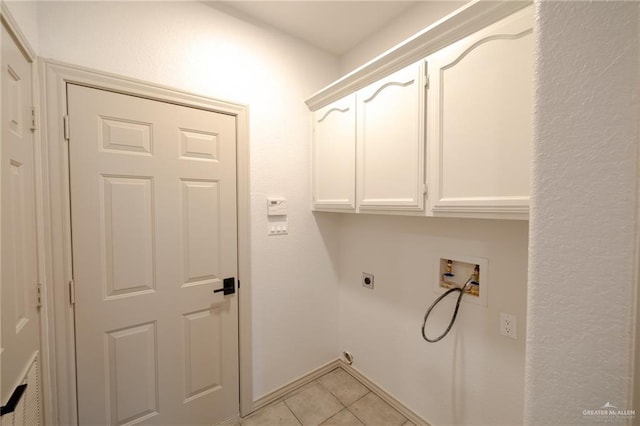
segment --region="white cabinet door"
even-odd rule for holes
[[[358,203],[360,211],[376,210],[397,211],[422,211],[424,203],[424,107],[424,71],[421,63],[416,63],[389,76],[357,92],[357,145]]]
[[[469,215],[479,217],[527,217],[529,201],[530,146],[532,138],[533,102],[534,91],[533,76],[533,59],[532,8],[527,8],[484,29],[428,57],[427,65],[430,82],[427,105],[429,128],[431,206],[434,214]]]
[[[355,95],[354,93],[313,113],[314,136],[313,141],[313,192],[314,210],[355,210],[355,181],[356,177],[355,166],[356,121]]]

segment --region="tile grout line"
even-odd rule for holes
[[[286,400],[286,396],[282,398],[282,401],[285,406],[289,411],[295,418],[301,426],[305,426],[304,425],[302,421],[295,413],[287,403]]]
[[[370,388],[363,383],[361,382],[356,378],[351,375],[345,370],[341,367],[340,366],[335,369],[339,369],[344,372],[351,378],[364,387],[369,392],[367,392],[359,398],[357,399],[347,406],[345,404],[345,408],[349,409],[349,408],[362,399],[370,393],[372,392]],[[334,371],[336,370],[331,370]]]
[[[344,408],[348,408],[340,399],[340,398],[329,389],[322,384],[319,380],[321,378],[336,371],[337,369],[341,369],[342,371],[341,367],[336,367],[335,369],[328,373],[327,373],[314,381],[322,388],[331,394],[343,407]]]
[[[377,383],[372,382],[364,375],[357,370],[342,362],[339,368],[341,368],[348,374],[368,389],[372,393],[404,418],[406,423],[407,422],[414,426],[419,425],[429,426],[429,423],[427,422],[386,391],[375,384]],[[371,382],[371,387],[370,387],[364,383]],[[357,377],[358,375],[363,378],[364,382]],[[414,417],[417,421],[413,421]]]
[[[350,410],[349,410],[363,425],[367,426],[367,424],[364,419],[360,418],[357,414]],[[363,398],[364,398],[364,396],[358,400],[359,401]],[[367,395],[372,392],[370,391]],[[352,405],[356,403],[357,401],[352,404]],[[347,409],[349,409],[348,407]]]
[[[343,409],[345,409],[348,411],[365,426],[367,426],[364,420],[359,417],[351,410],[349,408],[359,401],[372,392],[369,388],[347,372],[342,367],[338,366],[338,367],[322,376],[323,377],[334,372],[339,369],[348,375],[358,383],[364,387],[368,391],[362,396],[354,401],[349,405],[343,404],[341,400],[330,390],[324,386],[319,381],[320,378],[316,379],[316,381],[322,388],[326,390],[338,400],[341,405],[343,405]],[[326,422],[327,418],[323,421]],[[340,410],[337,414],[343,410]],[[328,417],[330,418],[334,416]]]
[[[320,388],[326,391],[338,401],[338,402],[342,407],[339,411],[331,415],[327,418],[322,421],[319,425],[321,425],[343,410],[347,408],[338,397],[334,394],[319,381],[320,378],[332,373],[332,372],[341,367],[336,367],[336,368],[325,374],[312,382],[312,383],[316,383]]]
[[[359,398],[348,405],[342,403],[342,402],[337,395],[336,395],[330,390],[324,386],[318,381],[320,378],[316,379],[320,385],[322,387],[334,396],[343,406],[343,407],[348,409],[350,406],[354,404],[368,394],[372,392],[366,385],[362,383],[339,366],[335,368],[335,369],[328,373],[320,377],[323,377],[334,372],[335,371],[339,369],[347,374],[358,383],[364,387],[367,391],[364,395]]]
[[[331,415],[318,424],[320,425],[325,422],[344,409],[347,408],[331,391],[325,388],[317,379],[304,386],[315,383],[321,388],[326,391],[335,398],[342,407],[338,412]],[[287,397],[291,397],[298,393],[299,389],[292,391],[291,394],[288,394],[282,397],[282,401],[287,408],[293,415],[300,424],[300,425],[304,426],[304,424],[301,419],[300,419],[286,402]]]
[[[356,404],[356,403],[364,398],[372,392],[369,388],[365,386],[369,391],[364,395],[355,401],[350,405],[347,408],[351,414],[353,414],[363,425],[367,426],[367,425],[364,419],[360,418],[356,413],[349,409],[349,407],[350,407]]]

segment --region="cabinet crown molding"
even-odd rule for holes
[[[316,93],[305,101],[311,111],[315,111],[407,66],[485,27],[530,5],[532,1],[504,1],[474,0],[451,14],[445,17],[343,77]]]

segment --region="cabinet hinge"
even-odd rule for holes
[[[425,184],[423,184],[423,193],[426,199],[427,197],[428,199],[428,186]]]
[[[63,125],[64,135],[64,139],[68,141],[70,138],[70,129],[69,116],[67,115],[66,114],[63,118]]]
[[[68,284],[69,286],[69,296],[70,304],[73,305],[75,304],[75,285],[74,280],[70,280]]]
[[[426,75],[425,76],[425,88],[428,89],[429,89],[430,85],[430,79],[428,74]]]
[[[38,282],[36,286],[36,292],[37,290],[36,299],[36,307],[40,308],[42,305],[42,293],[43,283],[39,282]]]
[[[31,124],[30,129],[31,131],[35,131],[37,129],[36,122],[36,109],[35,107],[31,107]]]

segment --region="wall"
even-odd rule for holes
[[[204,95],[250,105],[251,196],[254,392],[255,399],[335,358],[337,343],[337,287],[334,269],[315,219],[310,211],[310,118],[303,99],[338,77],[335,58],[273,31],[242,22],[200,2],[40,2],[39,6],[39,48],[41,56],[174,87]],[[283,196],[289,200],[289,236],[267,237],[266,196]],[[324,233],[331,236],[334,226],[330,217],[322,220]]]
[[[467,2],[450,0],[452,1],[422,1],[409,8],[383,28],[340,57],[340,67],[342,75],[350,72],[371,60],[447,15],[461,7]]]
[[[582,411],[600,409],[607,401],[621,409],[633,409],[631,398],[636,275],[637,207],[639,49],[638,2],[545,2],[537,3],[537,88],[531,219],[525,421],[529,424],[574,424],[595,423]]]
[[[508,221],[373,216],[346,216],[342,219],[340,237],[340,349],[351,351],[355,358],[354,367],[389,392],[432,424],[521,424],[523,408],[528,225],[526,221]],[[488,308],[462,301],[457,321],[450,334],[438,343],[429,343],[423,340],[420,331],[425,310],[439,295],[433,291],[433,282],[439,278],[438,259],[448,253],[488,258]],[[428,336],[436,337],[447,327],[456,299],[451,294],[429,317]],[[517,316],[519,339],[513,340],[499,335],[498,320],[500,311]],[[371,291],[361,286],[361,272],[373,273],[375,288]]]

